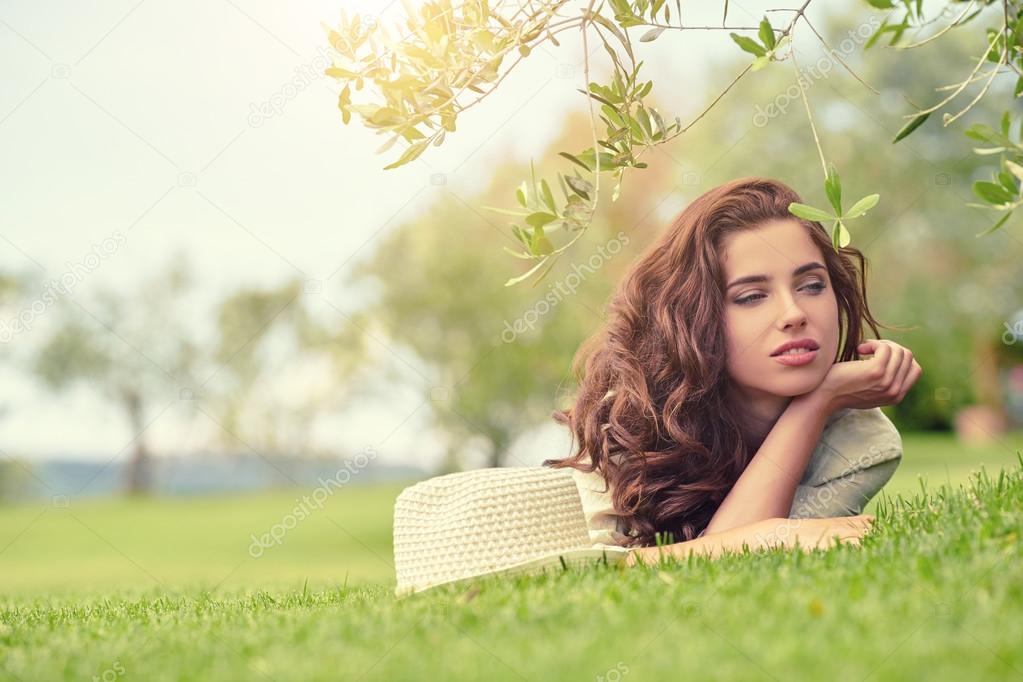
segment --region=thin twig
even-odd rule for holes
[[[1007,55],[1007,46],[1003,49],[1000,56],[998,65],[991,70],[990,77],[976,96],[967,106],[958,113],[944,121],[944,126],[947,126],[956,120],[972,108],[987,92],[996,75],[1000,72],[1000,68],[1005,62]]]
[[[960,15],[951,23],[935,34],[925,39],[909,45],[895,46],[893,47],[898,50],[912,49],[928,43],[942,35],[960,23],[967,13],[973,6],[976,0],[971,0],[970,2]]]
[[[804,15],[804,21],[821,43],[844,68],[857,80],[866,87],[876,94],[881,94],[879,91],[866,82],[851,69],[848,65],[830,45],[825,40],[809,20]]]
[[[597,139],[596,122],[592,97],[587,96],[595,161],[595,172],[594,203],[599,196],[600,168],[600,153]],[[585,86],[588,92],[590,79],[588,40],[588,25],[591,21],[591,13],[595,0],[589,0],[581,27],[584,51],[584,70]]]
[[[752,62],[746,66],[718,96],[694,119],[687,125],[679,131],[681,133],[686,131],[706,115],[728,92],[744,75],[750,71],[752,67]],[[796,13],[787,27],[778,39],[778,43],[791,33],[797,20],[801,17],[812,0],[806,0],[799,9],[795,10]]]
[[[791,52],[791,57],[797,78],[797,86],[800,92],[801,98],[804,104],[810,125],[814,140],[820,159],[825,178],[827,178],[828,174],[827,165],[819,139],[806,93],[800,82],[802,75],[799,70],[794,48]]]
[[[645,22],[640,25],[653,28],[661,28],[669,30],[679,30],[683,31],[690,30],[701,30],[718,31],[727,30],[732,31],[739,30],[754,31],[759,30],[759,26],[676,26],[668,24]],[[775,32],[783,30],[775,28]]]
[[[968,85],[985,79],[991,75],[988,71],[977,75],[971,78],[967,82]],[[947,85],[933,88],[937,92],[944,92],[959,87],[959,83]],[[996,70],[1000,67],[996,66]]]
[[[965,89],[982,67],[987,60],[987,56],[993,46],[1000,36],[1004,34],[1008,24],[1003,23],[1002,30],[994,34],[986,49],[975,67],[966,80],[959,84],[955,91],[946,98],[937,104],[925,110],[919,110],[903,117],[910,119],[915,118],[924,114],[931,113],[941,108],[953,99]]]

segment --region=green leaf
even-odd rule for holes
[[[575,196],[569,194],[567,183],[565,181],[564,176],[560,173],[558,173],[558,177],[559,185],[564,196],[566,201],[570,200],[570,196]]]
[[[765,48],[751,38],[732,32],[729,34],[733,41],[743,50],[758,57],[766,56],[767,51]]]
[[[590,172],[591,168],[584,163],[577,157],[569,153],[565,152],[559,152],[559,155],[564,157],[575,163]]]
[[[845,219],[855,218],[864,214],[878,203],[879,199],[879,194],[871,194],[861,199],[855,203],[843,217]]]
[[[642,127],[637,119],[626,113],[625,118],[629,128],[635,138],[641,141],[645,141],[645,135]]]
[[[663,137],[665,130],[665,124],[663,118],[656,109],[652,108],[649,110],[655,125],[653,140],[658,140]]]
[[[827,175],[825,182],[825,191],[828,198],[835,211],[836,215],[842,215],[841,204],[841,188],[839,176],[833,164],[828,164]]]
[[[547,255],[553,252],[554,246],[545,235],[542,226],[537,226],[534,231],[530,249],[533,254],[538,255]]]
[[[991,143],[1002,146],[1010,147],[1014,146],[1011,140],[986,124],[976,123],[967,128],[964,132],[966,136],[979,141]]]
[[[605,97],[592,89],[595,84],[591,84],[591,91],[588,92],[584,90],[577,88],[577,91],[588,96],[602,104],[613,108],[616,104]]]
[[[525,273],[517,277],[512,278],[506,281],[504,286],[511,286],[526,279],[535,273],[548,260],[549,256],[540,259],[538,263]]]
[[[593,189],[592,184],[585,180],[584,179],[572,176],[565,176],[565,180],[573,191],[584,199],[589,200],[590,198],[589,194]]]
[[[526,217],[526,223],[535,228],[543,227],[545,225],[558,219],[558,216],[553,214],[541,211],[532,213]]]
[[[1016,182],[1014,175],[1004,171],[1000,171],[997,175],[999,181],[1004,188],[1014,196],[1018,194],[1019,188]]]
[[[395,168],[408,163],[417,158],[422,154],[429,145],[429,140],[427,139],[410,145],[403,153],[398,160],[384,167],[384,170]]]
[[[1019,179],[1023,181],[1023,167],[1016,163],[1010,160],[1006,160],[1005,163],[1008,170],[1015,176]]]
[[[552,213],[557,213],[557,208],[549,185],[545,179],[541,179],[541,194],[545,205],[549,208]]]
[[[842,220],[837,220],[833,229],[832,238],[833,244],[835,244],[839,247],[846,247],[851,241],[851,237]]]
[[[516,197],[519,204],[524,208],[528,208],[528,190],[526,181],[523,181],[516,189]]]
[[[500,208],[499,207],[483,206],[482,208],[506,215],[518,217],[523,217],[529,215],[529,213],[524,211],[518,211]]]
[[[553,267],[557,261],[557,256],[550,258],[550,262],[546,268],[541,272],[533,282],[531,286],[534,288],[544,279]]]
[[[511,224],[511,229],[516,238],[528,249],[531,249],[531,236],[524,230],[515,224]]]
[[[636,116],[644,131],[647,137],[652,137],[653,135],[650,118],[645,108],[640,105],[637,109]]]
[[[752,64],[751,71],[758,71],[767,66],[770,62],[770,58],[766,56],[763,56],[755,58]]]
[[[1001,204],[1011,202],[1015,197],[1000,185],[991,182],[981,181],[975,181],[972,187],[974,193],[980,198],[991,204]]]
[[[596,159],[592,149],[588,149],[578,155],[580,160],[586,165],[588,171],[595,171],[596,167]],[[610,171],[619,164],[615,163],[613,154],[604,152],[599,153],[601,171]]]
[[[654,40],[662,34],[665,29],[664,27],[656,27],[651,29],[645,33],[640,37],[640,42],[650,42]]]
[[[759,24],[759,36],[762,43],[770,50],[776,46],[776,42],[775,33],[766,15]]]
[[[901,128],[893,139],[891,144],[895,144],[909,135],[922,125],[929,117],[931,113],[925,113],[914,118]]]
[[[790,212],[798,217],[808,220],[822,222],[835,220],[836,216],[825,211],[812,206],[796,202],[791,202],[788,207]]]

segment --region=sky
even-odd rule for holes
[[[325,25],[335,24],[342,10],[367,15],[392,28],[416,2],[336,0],[273,3],[268,0],[135,0],[94,3],[43,1],[0,4],[0,51],[5,87],[0,90],[0,270],[22,272],[42,284],[72,272],[86,273],[67,296],[84,303],[102,286],[132,291],[176,255],[184,255],[196,275],[195,324],[202,325],[212,304],[244,285],[266,287],[298,275],[323,309],[351,310],[359,301],[341,285],[345,271],[371,252],[375,240],[447,194],[469,196],[485,182],[492,167],[506,158],[524,160],[543,151],[557,130],[551,122],[586,103],[575,89],[584,85],[579,38],[562,33],[561,47],[545,46],[520,64],[496,93],[459,118],[458,131],[411,165],[383,171],[394,156],[373,153],[385,139],[358,124],[341,125],[335,82],[321,74],[328,57]],[[0,448],[9,455],[103,457],[123,450],[133,437],[120,412],[87,387],[58,394],[46,392],[17,363],[0,368],[6,412],[0,418]],[[420,394],[406,386],[395,388],[338,421],[334,435],[354,449],[379,443],[383,462],[432,464],[440,454],[440,438],[428,430]],[[716,84],[707,83],[705,66],[738,52],[725,32],[698,31],[642,45],[649,71],[668,110],[684,116],[699,107]],[[146,431],[159,451],[184,451],[200,445],[208,432],[188,422],[173,403]],[[532,465],[570,445],[566,430],[552,427],[524,435],[513,451],[514,463]],[[730,2],[729,24],[755,25],[770,2]],[[687,9],[688,24],[720,22],[720,2]],[[45,311],[36,325],[10,341],[20,353],[38,341],[48,321]],[[596,73],[607,56],[591,42]]]

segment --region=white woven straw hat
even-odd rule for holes
[[[545,467],[494,467],[436,476],[405,488],[395,500],[393,538],[397,583],[394,594],[399,597],[430,588],[491,574],[531,574],[543,572],[550,567],[621,561],[629,554],[629,548],[590,541],[579,491],[570,470]]]

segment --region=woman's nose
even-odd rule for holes
[[[779,318],[779,322],[782,329],[804,326],[807,320],[806,314],[791,295],[780,298],[783,310]]]

